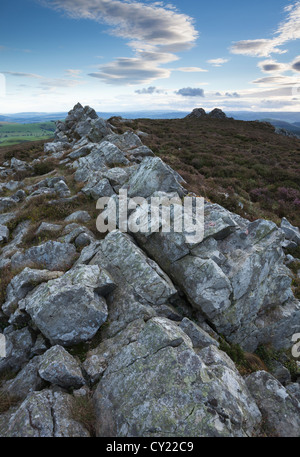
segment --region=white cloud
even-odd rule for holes
[[[293,85],[300,84],[300,79],[296,77],[291,76],[287,76],[280,75],[276,76],[273,76],[261,78],[254,81],[253,82],[254,84],[278,86],[279,85]]]
[[[231,53],[246,55],[256,57],[267,57],[273,53],[277,53],[281,54],[287,51],[279,48],[279,47],[289,42],[300,38],[300,1],[297,1],[285,8],[285,12],[287,13],[287,18],[278,26],[273,38],[268,39],[245,40],[234,43],[231,49]]]
[[[75,69],[68,69],[66,70],[65,71],[66,75],[72,77],[79,77],[79,76],[82,72],[81,70]]]
[[[45,89],[60,88],[60,87],[69,88],[77,86],[83,84],[83,82],[75,80],[71,80],[55,78],[53,79],[46,79],[41,82],[41,86],[45,88]]]
[[[36,78],[42,78],[42,76],[36,74],[28,73],[17,72],[7,71],[2,71],[2,73],[8,75],[18,77]]]
[[[100,67],[98,72],[90,75],[96,77],[107,83],[114,84],[135,84],[146,83],[158,78],[164,78],[169,77],[170,71],[159,67],[164,63],[168,63],[177,59],[173,53],[189,49],[197,39],[198,33],[194,27],[192,18],[179,12],[170,5],[163,5],[160,1],[150,5],[145,3],[132,0],[49,0],[45,2],[50,7],[66,12],[70,17],[89,19],[108,24],[111,28],[111,34],[129,40],[128,44],[134,52],[134,57],[126,58],[119,58],[114,61]]]
[[[91,73],[90,72],[89,76],[97,78],[109,84],[123,84],[132,85],[149,83],[155,79],[168,78],[172,72],[168,69],[162,68],[159,65],[165,63],[178,59],[175,55],[167,53],[152,52],[146,51],[144,52],[137,52],[136,57],[130,58],[119,58],[112,62],[99,66],[100,71]]]
[[[177,71],[190,73],[188,72],[208,72],[208,70],[200,68],[201,67],[180,67],[175,69]]]
[[[230,60],[223,58],[219,58],[215,59],[211,59],[206,62],[216,67],[219,67],[228,62]]]

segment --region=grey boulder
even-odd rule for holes
[[[23,253],[16,253],[12,258],[12,268],[17,269],[26,267],[33,268],[44,268],[53,271],[61,271],[71,267],[74,262],[77,255],[75,247],[69,243],[61,243],[54,241],[49,241],[43,244],[29,248]]]
[[[22,272],[14,277],[9,284],[7,288],[6,295],[6,302],[3,304],[2,309],[6,315],[10,315],[17,307],[19,301],[26,297],[26,295],[38,285],[43,282],[46,282],[52,279],[55,279],[63,275],[63,273],[55,271],[51,272],[47,270],[34,270],[26,267]]]
[[[294,226],[285,218],[283,218],[281,224],[281,230],[284,232],[286,240],[288,240],[291,242],[293,242],[299,246],[300,244],[300,232],[299,228]]]
[[[9,237],[9,230],[5,225],[1,225],[0,223],[0,243],[7,242]]]
[[[26,296],[25,301],[25,309],[44,336],[49,339],[52,345],[58,344],[64,346],[72,346],[92,338],[107,319],[108,313],[105,299],[97,294],[97,289],[102,287],[99,266],[78,265],[58,279],[53,280],[39,286]]]
[[[72,387],[76,389],[82,387],[85,383],[79,364],[72,355],[67,352],[62,346],[57,345],[52,347],[40,357],[40,361],[38,371],[41,378],[53,384],[66,388]]]
[[[55,392],[49,389],[38,392],[31,393],[17,409],[10,411],[2,418],[0,416],[0,437],[87,437],[91,435],[86,428],[80,423],[73,419],[72,414],[73,396],[59,391]]]
[[[300,404],[294,396],[290,395],[289,391],[284,388],[271,374],[263,371],[259,371],[250,375],[246,378],[246,383],[263,416],[265,430],[269,436],[282,437],[300,437]]]
[[[137,196],[146,198],[150,196],[158,190],[165,192],[177,192],[181,198],[185,193],[178,179],[178,175],[158,157],[146,157],[142,162],[139,168],[131,177],[127,185],[126,186],[128,190],[128,196],[133,197]]]
[[[90,221],[91,219],[91,217],[87,211],[77,211],[65,218],[66,223],[67,222],[77,222],[86,223]]]

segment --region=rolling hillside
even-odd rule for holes
[[[0,146],[7,146],[24,142],[47,139],[52,137],[55,130],[55,123],[51,121],[47,122],[38,123],[30,124],[24,124],[4,122],[0,122]]]
[[[275,129],[269,124],[258,122],[248,122],[229,119],[220,120],[207,118],[201,119],[185,119],[159,120],[141,119],[125,122],[113,117],[113,122],[120,132],[130,129],[143,131],[149,135],[143,138],[143,142],[184,177],[188,184],[188,189],[199,195],[203,195],[212,201],[220,204],[230,210],[252,220],[259,218],[273,219],[278,224],[282,217],[286,217],[294,224],[300,227],[300,139],[275,134]]]

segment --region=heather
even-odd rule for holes
[[[112,119],[120,132],[130,128],[148,133],[148,137],[143,137],[143,142],[165,161],[179,172],[186,180],[188,189],[249,219],[267,218],[279,223],[282,216],[288,219],[295,225],[300,226],[300,139],[275,134],[275,129],[269,123],[239,121],[231,119],[211,119],[207,117],[199,119],[184,119],[162,120],[139,119],[134,121],[122,122],[117,118]]]

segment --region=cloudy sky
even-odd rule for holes
[[[1,0],[0,13],[0,113],[39,111],[67,111],[78,101],[92,106],[99,111],[174,110],[189,110],[195,107],[213,108],[217,106],[225,110],[283,111],[300,111],[300,1],[278,0],[253,0],[249,2],[238,0],[174,0],[169,1],[131,0]]]

